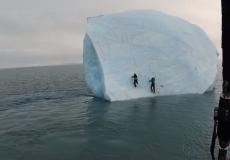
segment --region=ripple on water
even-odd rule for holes
[[[71,66],[43,67],[34,68],[0,71],[4,78],[0,80],[0,159],[25,160],[47,160],[74,160],[79,159],[90,160],[94,159],[107,160],[123,160],[155,159],[186,160],[184,159],[199,160],[210,159],[209,148],[212,132],[212,124],[213,109],[218,103],[218,96],[220,89],[201,95],[192,95],[170,96],[152,98],[148,98],[110,103],[100,99],[94,98],[84,83],[83,70],[82,66]]]

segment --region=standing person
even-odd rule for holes
[[[135,80],[134,81],[133,84],[134,82],[134,87],[137,87],[138,82],[138,78],[136,73],[133,73],[135,74],[131,77]]]
[[[155,77],[153,77],[148,81],[151,82],[151,88],[150,86],[151,92],[155,93]]]

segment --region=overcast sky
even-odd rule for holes
[[[221,21],[220,0],[0,0],[0,68],[46,65],[78,63],[82,63],[82,48],[86,25],[86,18],[92,16],[134,9],[150,9],[157,10],[180,17],[200,26],[209,36],[219,51],[221,51],[220,47],[221,35]]]

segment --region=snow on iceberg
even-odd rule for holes
[[[83,62],[84,63],[85,77],[87,84],[95,96],[103,98],[110,101],[123,100],[144,97],[149,97],[163,95],[171,95],[193,93],[203,93],[209,89],[214,83],[217,72],[218,55],[216,49],[204,31],[195,25],[173,16],[167,15],[157,11],[139,10],[88,18],[87,30],[84,41]],[[150,85],[149,81],[152,77],[156,77],[156,95],[150,91]],[[133,85],[133,79],[130,77],[137,72],[139,84],[136,88]]]

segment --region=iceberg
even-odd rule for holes
[[[93,17],[87,19],[87,28],[84,40],[83,59],[85,78],[87,85],[95,96],[111,101],[125,100],[144,97],[150,97],[166,95],[191,94],[202,94],[212,87],[215,81],[217,73],[218,55],[216,48],[203,30],[197,26],[186,21],[180,18],[165,14],[158,11],[148,10],[135,10],[120,13],[104,15]],[[156,93],[152,93],[150,89],[150,84],[149,80],[155,76]],[[132,76],[135,72],[138,77],[138,83],[137,87],[133,87],[133,80]]]

